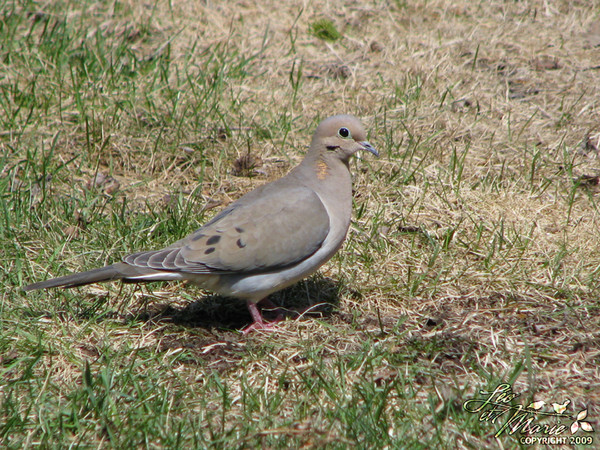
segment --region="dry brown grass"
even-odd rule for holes
[[[77,357],[56,355],[45,364],[66,385],[77,382],[80,359],[95,358],[105,347],[130,348],[132,359],[140,348],[164,354],[166,359],[184,350],[192,355],[171,369],[176,379],[201,384],[214,370],[230,384],[234,400],[242,397],[245,384],[263,387],[265,397],[278,386],[278,377],[286,373],[293,389],[317,362],[305,353],[317,347],[323,362],[334,361],[337,355],[361,352],[368,340],[399,360],[382,359],[374,371],[377,381],[402,378],[412,363],[420,369],[418,401],[435,396],[440,405],[465,401],[492,380],[508,378],[519,361],[526,361],[513,387],[527,398],[570,399],[576,407],[586,407],[597,429],[600,415],[600,322],[597,275],[600,266],[597,200],[600,90],[596,24],[600,5],[597,1],[459,2],[446,0],[404,2],[272,2],[144,2],[122,1],[137,20],[93,15],[95,6],[71,14],[69,21],[85,15],[100,23],[100,30],[122,30],[132,36],[134,50],[141,58],[157,55],[168,41],[171,64],[193,75],[216,46],[225,46],[230,54],[259,55],[243,69],[250,75],[228,80],[219,105],[228,115],[221,121],[212,116],[197,128],[182,117],[180,129],[163,123],[162,141],[173,145],[158,149],[152,122],[154,113],[137,104],[137,114],[112,127],[108,120],[91,147],[91,155],[67,184],[54,186],[57,192],[84,185],[97,170],[114,175],[129,200],[128,211],[144,211],[147,205],[165,206],[175,194],[191,195],[202,175],[199,203],[213,207],[226,204],[257,185],[280,176],[299,160],[318,119],[344,111],[362,117],[383,157],[354,165],[357,208],[366,204],[365,212],[353,225],[342,254],[321,270],[326,280],[342,280],[338,286],[318,279],[279,296],[286,304],[298,297],[318,302],[333,299],[337,309],[320,320],[286,321],[277,334],[243,336],[221,328],[241,326],[247,319],[236,307],[214,298],[197,305],[176,285],[150,295],[145,288],[122,301],[115,316],[130,321],[140,308],[140,327],[104,329],[102,323],[89,325],[65,315],[63,324],[44,320],[39,325],[59,341],[74,346]],[[340,442],[341,433],[321,416],[290,430],[262,430],[305,437],[305,446]],[[66,126],[68,114],[63,110],[57,157],[66,161],[87,145],[80,126]],[[318,18],[329,18],[345,36],[336,43],[322,42],[307,32]],[[246,154],[259,155],[263,161],[256,178],[232,176],[234,160]],[[481,445],[458,425],[449,441],[458,446]],[[344,373],[349,385],[366,374],[361,366]],[[106,258],[126,252],[118,239],[106,253]],[[53,136],[51,118],[39,127],[45,140]],[[137,40],[137,26],[152,17],[144,38]],[[156,106],[166,115],[170,105],[157,97]],[[197,98],[182,99],[178,115]],[[299,77],[300,87],[295,94],[289,77]],[[131,126],[148,132],[119,133]],[[30,242],[31,255],[44,244]],[[423,432],[435,426],[423,417]],[[262,129],[270,130],[271,138],[259,138]],[[106,289],[89,288],[90,294],[106,293]],[[386,408],[396,408],[392,395]]]
[[[586,404],[596,416],[600,415],[598,330],[600,324],[596,284],[585,279],[597,273],[599,247],[595,188],[577,190],[571,202],[567,198],[573,177],[598,174],[598,85],[597,48],[589,46],[587,33],[598,18],[596,2],[481,2],[451,2],[439,0],[394,7],[382,3],[358,7],[347,4],[340,15],[339,4],[309,3],[295,23],[298,7],[278,8],[277,18],[269,13],[273,5],[236,4],[235,14],[205,7],[185,12],[189,17],[207,17],[208,23],[223,25],[206,27],[206,22],[194,20],[185,24],[187,33],[206,36],[209,45],[225,40],[245,53],[259,47],[267,23],[269,47],[252,68],[261,75],[231,89],[252,99],[240,113],[246,122],[260,121],[280,113],[282,104],[290,115],[314,119],[347,110],[365,118],[379,147],[379,133],[385,129],[396,145],[376,164],[383,182],[372,176],[359,176],[355,184],[372,212],[383,210],[384,221],[394,229],[401,219],[434,235],[456,226],[453,242],[473,243],[480,223],[488,239],[499,222],[526,242],[527,249],[484,272],[478,262],[483,256],[467,246],[453,246],[438,269],[444,272],[433,293],[413,296],[395,295],[391,287],[405,279],[408,267],[417,272],[427,266],[428,252],[421,254],[421,260],[410,260],[410,239],[394,230],[383,236],[387,251],[373,256],[373,265],[362,273],[359,265],[352,277],[365,296],[358,301],[341,301],[341,311],[357,308],[361,317],[374,316],[376,309],[384,317],[408,316],[405,326],[420,339],[442,338],[466,342],[449,361],[448,378],[467,376],[465,382],[475,392],[478,388],[477,378],[470,377],[464,361],[474,357],[490,373],[505,373],[515,361],[506,358],[531,352],[530,380],[523,376],[523,390],[535,390],[535,396],[572,399]],[[399,166],[393,155],[404,152],[411,135],[431,148],[423,175],[400,192],[385,185],[386,174]],[[296,40],[295,53],[289,54],[289,29],[305,30],[316,17],[329,17],[348,37],[339,44],[320,43],[305,34]],[[447,170],[451,150],[460,153],[468,149],[459,188],[450,179],[444,187],[438,174]],[[289,74],[294,62],[304,61],[303,87],[295,105],[290,105]],[[330,328],[287,324],[292,355],[298,327],[310,327],[314,339],[329,339]],[[417,79],[420,91],[415,101],[393,100],[395,86],[415,88]],[[557,279],[545,264],[566,248]],[[345,351],[357,336],[333,339],[337,351]],[[348,67],[347,78],[335,77],[326,69],[335,65]],[[288,142],[293,148],[300,148],[307,130],[303,128]],[[500,178],[499,187],[472,188],[484,179]],[[252,148],[260,155],[276,154],[277,148]],[[565,172],[565,159],[573,161],[573,173]],[[435,329],[427,331],[427,318],[435,318]],[[418,204],[407,216],[401,206]],[[228,37],[239,33],[246,37],[242,43]],[[538,166],[530,179],[530,165]],[[561,297],[561,291],[569,291],[569,298]],[[551,187],[543,189],[543,180]]]

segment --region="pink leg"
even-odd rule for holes
[[[280,313],[273,322],[265,322],[261,312],[258,307],[256,302],[248,300],[247,305],[249,311],[252,317],[254,322],[250,325],[244,328],[242,331],[243,334],[247,334],[253,331],[259,330],[266,331],[274,331],[277,327],[273,325],[276,322],[281,321],[283,317]],[[275,305],[267,299],[264,299],[257,303],[267,302],[271,305],[275,307]]]
[[[264,324],[264,322],[261,311],[260,311],[255,303],[251,301],[247,301],[247,306],[251,314],[254,323],[262,325]]]
[[[318,305],[312,306],[298,310],[287,310],[277,306],[266,297],[258,302],[247,300],[247,306],[254,322],[242,330],[242,334],[247,334],[253,331],[259,330],[266,331],[274,331],[278,328],[274,324],[282,320],[286,317],[293,316],[301,317],[306,313],[313,312]],[[266,307],[270,310],[275,311],[277,314],[275,319],[269,322],[265,321],[259,308],[259,303]]]

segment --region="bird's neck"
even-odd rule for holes
[[[296,171],[298,175],[302,174],[303,182],[308,183],[320,196],[328,198],[335,198],[337,202],[345,204],[351,201],[352,192],[351,177],[349,170],[348,162],[341,160],[334,155],[320,154],[313,157],[306,157],[298,167],[292,172]]]

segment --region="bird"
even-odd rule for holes
[[[253,321],[243,332],[272,329],[272,323],[264,319],[259,304],[270,303],[268,296],[314,273],[340,249],[346,237],[351,220],[352,206],[352,182],[349,164],[350,158],[358,152],[367,151],[378,157],[379,153],[367,139],[367,134],[360,120],[353,115],[343,114],[326,118],[319,123],[303,160],[283,177],[255,188],[227,206],[213,218],[191,234],[163,249],[137,252],[124,257],[122,261],[99,268],[34,283],[23,287],[24,292],[57,287],[69,288],[100,282],[120,280],[126,283],[179,280],[186,281],[223,296],[245,300]]]

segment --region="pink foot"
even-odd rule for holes
[[[305,314],[313,312],[320,304],[301,309],[285,309],[277,306],[267,298],[265,298],[258,302],[247,300],[247,306],[250,312],[254,322],[250,325],[242,329],[242,334],[248,334],[253,331],[276,331],[278,328],[276,323],[281,321],[286,317],[295,316],[293,317],[302,318]],[[275,320],[266,322],[259,308],[259,304],[266,307],[268,311],[273,311],[277,314]]]
[[[283,316],[280,312],[274,320],[270,322],[266,322],[263,317],[261,312],[255,302],[248,300],[247,302],[247,306],[249,310],[254,321],[252,324],[242,329],[242,333],[245,335],[250,333],[250,332],[259,330],[262,331],[274,331],[278,328],[275,324],[283,319]],[[275,305],[268,299],[264,299],[259,302],[260,303],[268,302],[268,306],[271,306],[275,309],[277,309]]]
[[[271,332],[276,331],[280,328],[277,325],[271,322],[264,322],[260,323],[255,321],[253,324],[249,325],[241,330],[242,334],[246,335],[252,332],[256,331]]]

